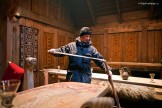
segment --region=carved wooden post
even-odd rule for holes
[[[37,62],[37,59],[32,57],[28,57],[25,59],[24,68],[24,75],[23,86],[23,90],[25,90],[29,89],[34,88],[34,80],[33,73],[33,69]]]

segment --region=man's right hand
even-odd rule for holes
[[[55,49],[51,49],[47,51],[50,53],[55,54],[56,50]]]

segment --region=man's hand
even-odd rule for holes
[[[55,49],[51,49],[47,51],[50,53],[55,54],[56,50]]]
[[[109,75],[112,77],[113,74],[111,70],[109,70]]]
[[[106,72],[107,75],[112,77],[113,74],[111,70],[108,70],[107,74]]]

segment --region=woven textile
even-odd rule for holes
[[[20,26],[20,65],[23,69],[24,67],[24,59],[27,57],[31,57],[38,58],[38,31],[39,33],[38,29],[25,26],[21,25]],[[36,70],[36,67],[33,69]]]

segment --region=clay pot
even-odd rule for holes
[[[128,72],[123,72],[122,75],[122,79],[124,80],[128,80],[129,74]]]
[[[129,68],[125,67],[123,68],[122,68],[118,71],[120,71],[120,74],[123,80],[128,80],[129,74],[130,76],[130,72]]]

